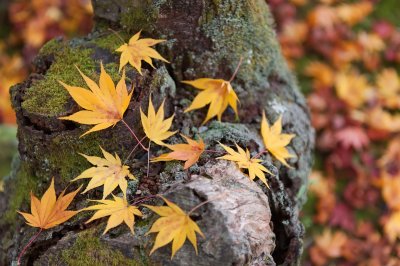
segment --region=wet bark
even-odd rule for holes
[[[211,202],[194,213],[194,218],[206,235],[206,239],[199,239],[199,256],[195,255],[194,249],[187,243],[170,261],[170,247],[162,248],[151,256],[147,256],[155,238],[143,235],[156,218],[146,212],[147,219],[136,224],[136,233],[133,237],[123,226],[102,237],[103,222],[84,224],[88,214],[78,215],[66,223],[46,231],[27,252],[22,263],[30,265],[131,265],[299,265],[304,230],[299,218],[299,212],[304,202],[308,176],[312,163],[312,153],[314,134],[305,100],[299,91],[296,81],[288,69],[280,52],[268,6],[263,0],[105,0],[99,1],[93,0],[96,27],[89,36],[68,41],[57,39],[44,46],[34,63],[34,71],[25,82],[12,88],[12,98],[18,121],[19,155],[6,182],[7,193],[0,193],[1,202],[0,211],[5,214],[0,220],[1,237],[0,262],[10,264],[36,230],[27,226],[14,212],[19,209],[29,210],[29,190],[41,195],[54,175],[58,192],[89,165],[77,152],[99,156],[99,146],[124,158],[135,143],[121,122],[113,128],[82,138],[78,138],[88,127],[58,119],[58,117],[76,112],[78,107],[56,80],[61,80],[75,86],[85,86],[73,64],[93,78],[98,77],[100,60],[117,81],[119,56],[114,50],[123,43],[109,28],[118,32],[125,40],[141,29],[143,37],[169,40],[156,49],[172,63],[155,62],[156,69],[144,64],[143,77],[131,68],[126,69],[128,80],[134,84],[135,92],[125,118],[138,134],[144,136],[140,125],[139,106],[146,110],[150,93],[157,106],[166,98],[166,116],[175,113],[174,128],[189,136],[201,136],[208,145],[208,149],[214,149],[219,142],[247,147],[255,154],[263,149],[259,128],[262,111],[266,112],[269,121],[274,121],[283,114],[283,130],[297,135],[289,146],[289,151],[298,157],[290,160],[291,168],[284,167],[270,155],[264,156],[266,167],[276,175],[268,177],[271,190],[251,181],[232,164],[215,160],[212,155],[206,155],[187,173],[179,162],[160,163],[152,165],[149,177],[145,174],[146,154],[139,150],[127,163],[134,171],[139,181],[129,183],[128,194],[129,198],[150,193],[162,193],[187,210],[216,195],[226,193],[227,197]],[[201,127],[206,111],[183,112],[197,92],[193,89],[182,85],[181,81],[204,77],[229,79],[242,56],[243,62],[239,72],[232,84],[240,100],[238,122],[231,109],[225,113],[222,122],[213,121]],[[87,197],[99,199],[100,191],[77,197],[73,208],[85,207]],[[156,156],[160,148],[153,147],[152,153]],[[72,183],[69,188],[74,189],[78,184]],[[173,137],[172,142],[180,141],[178,137]]]

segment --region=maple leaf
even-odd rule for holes
[[[176,133],[177,131],[172,132],[168,131],[171,127],[174,116],[173,114],[170,118],[164,120],[164,104],[165,100],[164,100],[156,113],[150,96],[148,108],[148,117],[144,113],[140,107],[141,120],[144,131],[147,137],[152,141],[159,145],[165,146],[166,145],[163,141]]]
[[[129,177],[129,179],[135,179],[135,177],[131,174],[129,170],[129,166],[123,165],[118,155],[115,153],[115,157],[100,147],[101,150],[104,156],[104,158],[93,156],[88,156],[84,154],[80,154],[84,157],[92,164],[97,167],[92,167],[82,172],[79,176],[72,180],[73,181],[86,178],[91,178],[91,179],[87,187],[82,193],[85,193],[90,190],[97,187],[104,185],[103,196],[103,200],[118,186],[120,187],[125,197],[126,197],[127,185],[127,181],[125,177]]]
[[[189,138],[181,134],[181,136],[185,139],[188,144],[184,144],[166,145],[169,149],[173,150],[173,152],[162,154],[157,157],[152,159],[152,162],[179,160],[185,161],[184,169],[187,169],[198,161],[205,148],[205,145],[202,139],[200,138],[199,142]]]
[[[83,136],[92,132],[102,130],[107,128],[113,126],[123,118],[123,116],[129,105],[133,91],[133,89],[129,95],[127,89],[125,82],[125,72],[123,72],[121,79],[115,88],[114,82],[104,69],[103,64],[101,64],[101,70],[99,82],[99,86],[92,80],[85,75],[78,69],[78,70],[88,86],[90,90],[79,87],[70,86],[60,81],[60,82],[67,90],[71,96],[84,110],[65,117],[61,117],[60,119],[69,120],[83,124],[95,126],[81,136]]]
[[[388,238],[391,243],[394,243],[397,238],[400,238],[400,211],[395,211],[397,212],[392,213],[389,218],[386,222],[384,226],[384,230]]]
[[[117,197],[113,195],[113,200],[93,200],[93,202],[97,202],[102,204],[90,206],[82,210],[87,211],[96,210],[95,214],[85,223],[89,223],[95,220],[103,217],[110,216],[108,220],[106,228],[103,234],[104,234],[109,230],[119,225],[124,222],[129,228],[133,235],[134,233],[133,227],[135,222],[135,216],[143,216],[139,209],[135,206],[130,205],[125,198]]]
[[[348,127],[341,129],[336,132],[335,133],[335,137],[338,142],[341,143],[344,148],[348,149],[353,148],[357,150],[361,150],[362,148],[367,146],[369,144],[369,140],[368,136],[364,131],[362,128],[353,126],[354,127]]]
[[[65,222],[79,212],[77,211],[70,211],[66,210],[74,198],[81,188],[81,187],[74,191],[65,195],[65,190],[61,193],[57,199],[54,186],[54,178],[53,178],[49,187],[46,191],[40,201],[31,191],[31,213],[18,212],[23,216],[27,222],[27,224],[33,227],[37,227],[43,229],[48,229],[56,226],[60,224]]]
[[[204,238],[204,235],[196,223],[178,206],[165,198],[161,197],[168,206],[155,206],[143,205],[146,207],[161,216],[161,217],[156,220],[147,234],[154,233],[158,233],[153,247],[150,253],[150,255],[159,248],[166,245],[172,241],[172,251],[171,260],[175,254],[183,245],[187,237],[195,249],[197,255],[198,252],[197,245],[196,232]]]
[[[400,108],[400,99],[399,95],[400,89],[400,79],[397,74],[396,70],[391,68],[392,69],[385,69],[378,75],[376,79],[376,83],[378,88],[378,93],[384,105],[390,108]]]
[[[287,167],[291,167],[286,161],[286,159],[291,158],[296,158],[296,156],[290,154],[286,147],[295,136],[294,134],[286,134],[282,133],[282,114],[274,124],[270,127],[264,111],[261,124],[261,136],[262,134],[264,144],[267,150],[278,160]]]
[[[395,209],[400,211],[400,174],[398,174],[394,176],[392,176],[385,172],[384,173],[383,171],[381,180],[382,182],[382,195],[387,205],[390,209]]]
[[[166,41],[164,40],[157,40],[149,38],[139,39],[141,31],[140,31],[131,37],[128,43],[125,43],[116,50],[117,51],[122,53],[120,59],[120,64],[119,71],[128,63],[134,67],[142,75],[141,68],[141,61],[143,60],[149,64],[154,68],[152,62],[152,58],[161,60],[167,63],[170,63],[165,59],[154,49],[150,47],[154,45]]]
[[[367,92],[370,87],[366,78],[364,75],[360,75],[353,71],[349,72],[342,72],[337,74],[335,82],[336,91],[339,98],[346,102],[350,107],[355,108],[360,107],[367,99]]]
[[[184,112],[188,112],[193,110],[202,108],[209,104],[209,109],[203,124],[215,116],[217,117],[220,122],[222,115],[228,106],[231,106],[237,116],[238,115],[237,106],[238,98],[229,81],[227,81],[220,79],[201,78],[196,80],[190,81],[182,81],[182,83],[188,84],[202,91],[196,96],[191,104]]]
[[[236,144],[235,144],[237,148],[238,152],[235,151],[231,148],[225,145],[220,143],[220,144],[228,154],[217,158],[218,159],[223,159],[233,161],[237,163],[240,169],[248,169],[250,179],[253,180],[257,177],[269,188],[264,172],[266,172],[272,175],[270,171],[259,163],[263,160],[254,158],[250,158],[250,153],[246,148],[246,151]]]

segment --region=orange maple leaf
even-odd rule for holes
[[[66,210],[78,192],[80,191],[81,187],[65,196],[65,189],[56,200],[56,195],[54,187],[54,178],[53,178],[49,187],[40,200],[31,193],[31,214],[22,212],[18,212],[24,217],[27,222],[27,224],[33,227],[37,227],[43,229],[48,229],[63,223],[68,220],[80,211],[68,211]]]
[[[157,157],[152,159],[152,162],[166,161],[177,160],[185,161],[184,169],[187,169],[198,161],[205,148],[205,145],[202,139],[200,138],[199,142],[189,138],[181,134],[181,136],[185,139],[188,144],[182,144],[166,145],[169,149],[173,150],[173,152],[162,154]]]
[[[81,75],[87,84],[90,90],[79,87],[70,86],[60,81],[60,82],[67,90],[71,96],[80,106],[87,110],[80,111],[69,116],[58,118],[65,120],[69,120],[83,124],[95,126],[81,136],[83,136],[92,132],[102,130],[115,125],[117,123],[122,120],[123,116],[129,105],[133,91],[129,94],[128,93],[125,81],[125,72],[123,72],[121,79],[116,86],[111,78],[104,69],[103,64],[101,64],[101,71],[100,75],[99,86],[92,80],[85,75],[78,69]]]

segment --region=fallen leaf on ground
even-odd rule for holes
[[[89,162],[95,166],[88,169],[81,173],[79,176],[71,181],[75,181],[80,179],[89,178],[91,179],[87,187],[82,193],[85,193],[90,190],[97,187],[104,185],[103,196],[104,200],[118,185],[126,198],[127,184],[126,176],[130,179],[135,179],[135,177],[131,174],[129,170],[129,166],[123,165],[119,156],[115,153],[115,157],[100,147],[103,154],[104,158],[82,154],[81,155],[86,158]]]
[[[179,160],[185,161],[184,169],[187,169],[198,161],[205,148],[205,145],[202,139],[200,138],[199,142],[198,142],[183,135],[180,135],[185,139],[188,144],[182,144],[166,145],[169,149],[173,150],[173,152],[162,154],[157,157],[152,159],[152,162]]]
[[[79,212],[77,211],[70,211],[66,210],[74,198],[81,188],[81,187],[74,191],[65,195],[65,190],[61,193],[57,199],[54,186],[54,178],[53,178],[49,187],[46,191],[40,201],[32,192],[31,195],[31,214],[22,212],[18,212],[27,220],[27,224],[33,227],[37,227],[43,229],[48,229],[63,223],[65,222]]]
[[[286,160],[287,159],[297,157],[294,155],[290,154],[286,147],[295,136],[294,134],[286,134],[282,133],[282,116],[280,116],[276,122],[270,127],[264,111],[261,124],[261,134],[263,138],[264,144],[267,150],[278,160],[283,164],[288,167],[290,167]]]
[[[115,125],[118,122],[123,119],[123,116],[129,105],[133,91],[133,89],[129,95],[128,93],[125,81],[125,72],[123,72],[121,79],[115,88],[114,82],[104,69],[103,64],[101,64],[101,71],[100,75],[99,86],[92,80],[86,76],[78,69],[78,70],[88,86],[90,90],[79,87],[70,86],[60,81],[61,83],[80,107],[86,109],[65,117],[60,117],[60,119],[69,120],[83,124],[95,126],[81,136],[83,136],[92,132],[102,130]]]
[[[220,144],[225,150],[229,154],[216,158],[218,159],[222,159],[236,162],[239,168],[248,170],[250,179],[253,180],[257,177],[269,188],[264,172],[266,172],[272,175],[270,171],[261,164],[262,160],[254,158],[250,158],[250,153],[246,148],[246,151],[236,144],[238,152],[235,151],[231,148],[225,145],[220,143]]]
[[[132,36],[127,44],[126,42],[115,51],[122,52],[120,59],[120,64],[119,71],[128,63],[134,67],[142,75],[141,68],[141,61],[143,60],[149,64],[154,68],[152,62],[152,58],[157,59],[169,63],[166,59],[165,59],[154,49],[149,47],[162,42],[165,42],[165,40],[158,40],[149,38],[139,39],[141,31]]]
[[[108,220],[106,228],[103,234],[104,234],[109,230],[119,225],[124,222],[129,228],[133,235],[134,231],[133,227],[135,222],[135,216],[143,216],[139,209],[135,206],[130,205],[125,198],[117,197],[113,195],[113,200],[93,200],[93,202],[97,202],[102,204],[90,206],[82,210],[85,211],[89,211],[96,210],[95,214],[85,223],[89,223],[95,220],[103,217],[110,216]]]
[[[177,205],[162,197],[162,198],[168,206],[155,206],[143,205],[146,207],[161,216],[161,217],[156,220],[147,234],[153,233],[157,233],[154,245],[150,253],[151,254],[157,249],[173,241],[172,246],[172,251],[171,260],[175,254],[183,245],[187,237],[195,249],[198,254],[196,234],[197,233],[204,237],[204,236],[197,224]]]

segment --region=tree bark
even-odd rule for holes
[[[78,107],[58,82],[85,87],[74,65],[93,78],[98,77],[100,60],[114,80],[118,80],[119,53],[114,52],[122,43],[110,27],[126,40],[141,29],[143,37],[169,40],[157,46],[157,50],[172,63],[167,64],[157,61],[154,69],[144,64],[143,77],[131,68],[127,68],[127,78],[136,88],[125,119],[142,138],[139,107],[146,110],[150,93],[157,106],[166,98],[166,116],[175,113],[174,128],[189,136],[201,136],[208,145],[208,149],[214,149],[219,142],[247,147],[255,154],[263,149],[259,128],[262,112],[265,111],[269,121],[274,121],[283,114],[283,130],[296,135],[289,146],[289,151],[298,157],[289,161],[293,168],[287,168],[267,154],[264,158],[266,167],[276,175],[268,177],[270,190],[261,183],[256,184],[238,170],[234,164],[217,160],[214,155],[206,155],[189,172],[183,171],[181,162],[173,162],[152,164],[149,177],[145,177],[147,155],[138,150],[127,163],[140,181],[129,182],[128,197],[153,193],[162,193],[187,211],[201,202],[222,194],[227,195],[196,210],[194,217],[207,238],[199,240],[199,255],[187,242],[172,261],[169,246],[161,248],[152,255],[148,254],[155,238],[144,235],[156,217],[146,212],[147,219],[137,223],[135,237],[123,226],[101,237],[104,223],[96,222],[85,225],[88,215],[83,212],[64,224],[45,231],[29,249],[23,259],[23,264],[34,265],[273,265],[298,265],[300,260],[304,230],[299,218],[299,212],[305,200],[307,179],[312,163],[312,152],[314,136],[306,103],[280,52],[268,6],[263,0],[93,0],[96,26],[89,36],[68,41],[57,39],[45,44],[34,63],[34,71],[25,82],[12,88],[11,94],[18,121],[19,156],[5,185],[7,189],[0,196],[7,204],[0,206],[0,211],[4,214],[0,221],[1,237],[0,262],[7,264],[14,260],[36,230],[23,224],[23,219],[17,216],[15,210],[29,210],[29,190],[41,195],[54,175],[58,192],[89,165],[78,153],[99,155],[99,146],[124,158],[135,143],[121,122],[110,129],[79,138],[88,127],[57,119],[77,111]],[[182,85],[181,81],[204,77],[229,79],[242,56],[243,62],[239,72],[232,84],[240,100],[238,122],[231,110],[224,113],[223,122],[214,121],[200,127],[206,111],[183,112],[195,95],[195,90]],[[87,198],[97,199],[102,193],[94,191],[76,198],[73,208],[85,207]],[[159,148],[153,147],[152,155],[159,154]],[[180,139],[176,137],[170,140],[176,143]],[[79,185],[71,183],[70,190]]]

